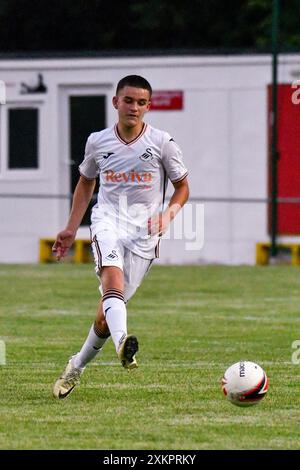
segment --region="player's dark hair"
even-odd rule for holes
[[[120,80],[117,86],[116,93],[117,94],[122,89],[126,86],[134,87],[139,88],[145,89],[149,91],[150,98],[151,98],[152,92],[152,88],[149,82],[144,78],[140,76],[136,75],[128,75]]]

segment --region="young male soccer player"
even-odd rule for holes
[[[138,342],[136,336],[127,334],[127,318],[126,303],[133,295],[150,268],[154,258],[158,257],[158,246],[160,237],[167,229],[170,222],[187,200],[189,192],[187,178],[187,171],[183,163],[181,151],[169,134],[154,128],[143,122],[144,115],[149,110],[152,91],[150,84],[142,76],[130,75],[119,81],[112,104],[118,113],[118,123],[112,127],[91,134],[87,141],[84,159],[79,167],[80,177],[74,193],[71,212],[66,228],[58,234],[53,249],[58,260],[65,255],[75,239],[76,233],[93,194],[96,177],[100,177],[100,186],[97,203],[92,210],[91,223],[92,247],[96,265],[96,272],[101,282],[100,289],[102,296],[94,323],[80,351],[71,358],[61,376],[54,385],[53,393],[56,398],[65,398],[78,383],[87,363],[91,361],[103,347],[110,335],[114,343],[118,357],[123,367],[129,370],[138,367],[135,355],[138,350]],[[167,208],[162,213],[165,191],[168,178],[173,183],[174,191]]]

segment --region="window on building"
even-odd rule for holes
[[[38,169],[38,138],[39,116],[39,110],[36,108],[12,108],[8,110],[8,142],[9,146],[8,153],[8,169]]]

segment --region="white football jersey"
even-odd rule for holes
[[[84,159],[79,168],[80,174],[86,178],[93,179],[99,176],[100,184],[97,203],[93,208],[91,230],[94,237],[98,226],[118,230],[118,236],[127,248],[145,258],[151,259],[157,256],[156,248],[159,240],[158,236],[148,236],[147,222],[149,218],[162,210],[168,179],[174,182],[179,182],[187,176],[187,170],[183,162],[181,150],[168,133],[154,128],[144,123],[141,133],[132,141],[127,143],[120,136],[116,125],[98,132],[92,133],[87,140]]]

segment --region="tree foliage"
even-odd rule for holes
[[[272,8],[272,0],[138,0],[134,1],[100,0],[0,0],[0,52],[27,51],[88,51],[114,50],[181,49],[223,49],[228,48],[250,49],[270,48]],[[300,15],[300,0],[280,0],[281,7],[280,24],[280,44],[285,48],[300,46],[300,31],[298,27],[298,19]]]

